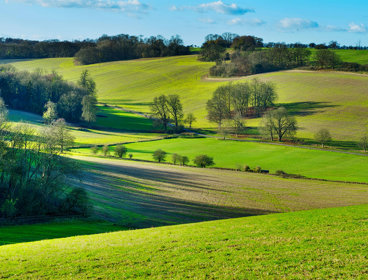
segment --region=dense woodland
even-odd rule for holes
[[[12,109],[16,109],[30,112],[41,115],[46,111],[52,107],[53,113],[51,120],[55,119],[59,117],[71,122],[77,122],[81,120],[83,113],[87,107],[96,103],[95,96],[95,84],[89,77],[87,72],[82,73],[81,78],[78,85],[65,81],[60,75],[54,72],[50,74],[44,74],[40,71],[32,72],[18,72],[14,67],[8,66],[2,66],[0,69],[0,95],[8,107]],[[90,96],[93,98],[86,98]]]

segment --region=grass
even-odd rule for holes
[[[40,240],[62,238],[80,235],[86,235],[124,230],[123,227],[112,224],[108,222],[81,220],[68,220],[66,221],[52,222],[39,224],[8,226],[2,226],[0,232],[0,246],[5,245],[18,243],[31,242]]]
[[[101,129],[83,128],[76,126],[69,126],[68,128],[70,132],[75,138],[75,146],[95,145],[112,144],[120,143],[141,141],[161,138],[164,135],[156,133],[147,133],[152,127],[152,122],[149,120],[131,113],[122,112],[119,110],[101,107],[99,113],[100,116],[107,116],[98,118],[103,119],[100,123],[98,119],[97,125],[101,126]],[[27,124],[37,131],[43,128],[43,121],[42,117],[35,114],[25,112],[16,110],[9,110],[9,120],[12,126],[19,124]],[[123,132],[113,131],[119,127],[132,128],[131,131]],[[134,133],[133,122],[137,131]],[[107,128],[112,128],[113,130],[105,129]]]
[[[182,279],[186,278],[205,279],[357,279],[365,279],[367,274],[366,233],[368,229],[367,217],[368,205],[341,208],[317,210],[234,219],[167,227],[77,237],[3,246],[0,251],[0,275],[7,279],[25,278],[30,279],[84,279],[88,278],[101,279]]]
[[[128,153],[132,153],[135,159],[139,159],[153,161],[152,155],[155,150],[161,149],[169,153],[167,160],[171,162],[171,154],[176,153],[188,156],[192,161],[197,155],[204,154],[214,157],[215,166],[227,168],[236,168],[240,166],[248,165],[253,168],[259,166],[274,173],[278,170],[282,170],[288,173],[299,174],[312,178],[357,182],[364,182],[368,183],[368,174],[365,172],[368,167],[368,157],[363,155],[358,155],[294,147],[248,142],[227,141],[205,138],[178,138],[150,142],[134,143],[126,145],[128,149]],[[73,151],[83,153],[90,153],[90,149],[77,149]]]
[[[85,66],[74,66],[72,58],[44,59],[14,63],[17,68],[24,70],[33,70],[42,68],[48,71],[55,70],[63,74],[66,79],[76,81],[83,69],[88,69],[97,82],[99,102],[115,105],[143,112],[149,112],[149,105],[153,98],[161,94],[179,94],[182,98],[186,113],[193,112],[199,120],[193,125],[197,128],[216,128],[206,118],[205,104],[217,87],[223,83],[227,82],[227,79],[218,79],[206,80],[200,79],[207,74],[212,63],[199,62],[196,55],[191,56],[145,59],[115,62]],[[333,138],[337,140],[358,140],[365,132],[367,128],[366,120],[368,116],[367,101],[365,97],[365,90],[368,86],[368,76],[350,73],[320,72],[304,71],[286,71],[257,75],[259,79],[275,83],[279,98],[277,102],[293,110],[300,127],[298,137],[311,138],[320,128],[328,128],[331,132]],[[357,51],[357,55],[351,50],[338,50],[346,55],[346,59],[352,60],[364,60],[366,51]],[[257,127],[260,119],[252,119],[247,121],[248,126]],[[240,78],[240,81],[246,81],[254,77]]]
[[[95,207],[96,218],[113,222],[129,228],[141,228],[166,225],[187,223],[264,214],[271,213],[363,204],[368,203],[368,185],[328,182],[298,179],[285,179],[277,177],[251,173],[224,170],[206,169],[111,159],[75,156],[85,168],[85,175],[82,181],[73,181],[76,186],[85,188],[89,193]]]

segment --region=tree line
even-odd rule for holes
[[[161,36],[154,36],[143,39],[140,37],[127,35],[123,34],[124,35],[110,36],[104,36],[98,39],[94,46],[83,48],[75,54],[75,58],[76,62],[83,65],[88,64],[98,63],[111,61],[135,59],[149,57],[160,57],[190,54],[190,48],[184,45],[182,39],[178,36],[172,37],[168,40]]]
[[[11,66],[0,66],[0,96],[8,107],[12,109],[16,109],[34,113],[43,116],[50,122],[58,118],[62,118],[70,122],[77,122],[83,119],[89,123],[95,121],[96,115],[96,87],[95,83],[87,71],[83,71],[77,84],[75,84],[65,81],[62,76],[53,71],[51,74],[44,74],[40,71],[36,71],[32,73],[24,71],[20,72]]]
[[[12,128],[7,122],[7,110],[4,102],[0,98],[0,218],[11,219],[17,217],[21,217],[45,215],[89,215],[91,208],[87,193],[82,189],[72,187],[68,182],[68,177],[79,177],[80,166],[75,161],[61,156],[65,148],[73,143],[74,139],[69,133],[64,120],[60,119],[55,121],[38,131],[27,125],[18,125]]]

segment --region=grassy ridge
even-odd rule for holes
[[[196,56],[186,56],[184,57],[172,57],[115,62],[85,66],[74,66],[72,58],[45,59],[13,63],[17,68],[25,70],[33,70],[42,68],[48,71],[55,70],[63,74],[66,79],[73,81],[77,80],[82,70],[88,69],[97,82],[99,101],[112,105],[117,105],[143,112],[149,112],[149,105],[153,97],[163,94],[177,94],[181,95],[186,112],[193,112],[199,120],[193,126],[204,128],[216,126],[206,119],[205,104],[217,87],[228,80],[224,79],[202,80],[203,75],[208,74],[208,70],[212,63],[198,62]],[[279,96],[278,102],[287,107],[294,113],[298,120],[300,128],[298,136],[311,138],[320,128],[327,128],[331,130],[333,138],[340,140],[358,140],[367,127],[368,107],[365,90],[368,86],[368,76],[351,73],[318,72],[306,71],[286,71],[282,72],[255,75],[260,79],[274,82]],[[356,56],[349,50],[340,50],[348,57],[364,60],[366,52],[362,51]],[[260,119],[252,119],[247,122],[248,126],[257,126]],[[254,77],[248,77],[239,80],[245,81]]]
[[[155,150],[162,149],[169,153],[167,160],[171,162],[171,154],[176,153],[188,156],[191,160],[200,154],[206,154],[213,157],[217,167],[236,168],[239,166],[249,165],[253,168],[259,166],[274,173],[277,170],[282,170],[288,173],[299,174],[313,178],[357,182],[368,182],[368,174],[365,172],[368,167],[368,157],[361,155],[357,155],[317,150],[268,144],[246,142],[226,141],[214,139],[202,138],[188,139],[178,138],[157,141],[127,144],[128,152],[133,154],[134,158],[153,161],[152,155]],[[77,149],[73,151],[84,153],[90,153],[90,149]]]
[[[367,217],[368,205],[342,208],[318,210],[261,216],[141,230],[78,237],[4,246],[0,249],[0,276],[9,279],[23,278],[32,279],[46,278],[59,279],[101,278],[138,279],[181,279],[185,278],[208,279],[281,279],[285,278],[302,279],[338,279],[364,279],[368,272],[366,254],[366,233],[368,229]]]

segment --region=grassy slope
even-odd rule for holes
[[[101,222],[78,220],[71,220],[69,221],[63,221],[29,225],[6,226],[2,226],[0,232],[0,245],[28,242],[49,239],[61,238],[79,235],[86,235],[117,231],[125,228],[106,222]]]
[[[108,108],[100,107],[99,115],[104,115],[108,117],[104,118],[99,118],[97,125],[102,127],[105,126],[114,128],[114,124],[117,127],[124,123],[125,128],[132,130],[134,132],[117,132],[103,129],[99,130],[95,129],[89,129],[71,126],[69,129],[71,133],[75,138],[75,145],[87,145],[94,144],[98,145],[119,143],[145,140],[163,137],[159,134],[153,133],[139,133],[139,131],[150,131],[152,124],[150,120],[136,115],[135,114],[122,112],[118,110]],[[14,110],[9,110],[9,120],[13,126],[14,125],[25,123],[37,130],[42,129],[43,121],[41,117],[37,115],[25,112]],[[136,132],[133,130],[139,130]]]
[[[108,104],[114,104],[145,112],[149,112],[149,104],[154,96],[161,94],[181,94],[185,110],[194,112],[198,119],[196,127],[215,127],[206,120],[205,105],[212,93],[225,80],[205,81],[201,80],[202,76],[208,73],[208,68],[214,64],[198,62],[195,55],[185,57],[177,57],[146,59],[99,64],[87,66],[73,66],[73,59],[45,59],[21,62],[13,64],[19,69],[30,70],[41,68],[48,70],[57,70],[69,80],[75,81],[83,69],[90,70],[97,83],[99,92],[99,100]],[[367,101],[365,89],[368,85],[368,77],[353,74],[326,72],[303,72],[288,71],[282,72],[257,75],[260,79],[275,82],[277,89],[280,103],[287,103],[288,108],[293,110],[298,119],[301,129],[298,136],[305,137],[311,137],[320,128],[329,128],[334,138],[341,140],[357,140],[365,131],[367,124],[365,120],[368,116]],[[351,51],[338,51],[345,53],[348,60],[365,60],[365,52],[359,52],[355,57]],[[248,125],[257,127],[259,119],[248,120]],[[241,80],[246,80],[253,77],[249,77]]]
[[[148,142],[127,144],[128,152],[133,154],[134,158],[153,161],[152,155],[155,150],[162,149],[170,154],[167,156],[167,160],[171,162],[171,153],[177,153],[188,156],[192,161],[198,154],[206,154],[213,157],[217,167],[234,168],[241,166],[248,165],[253,168],[260,166],[264,169],[270,170],[273,174],[277,170],[282,170],[288,173],[299,174],[313,178],[358,182],[368,182],[368,174],[365,172],[368,167],[368,157],[361,155],[356,155],[309,149],[268,144],[244,142],[228,141],[204,138],[188,139],[179,138]],[[76,151],[83,153],[90,153],[90,149],[77,149]]]
[[[82,278],[121,279],[182,279],[186,278],[207,279],[333,279],[365,279],[367,274],[366,235],[368,228],[368,205],[351,207],[279,214],[185,225],[104,234],[5,246],[0,249],[0,275],[5,278],[15,279],[20,277],[30,279],[78,279]]]

